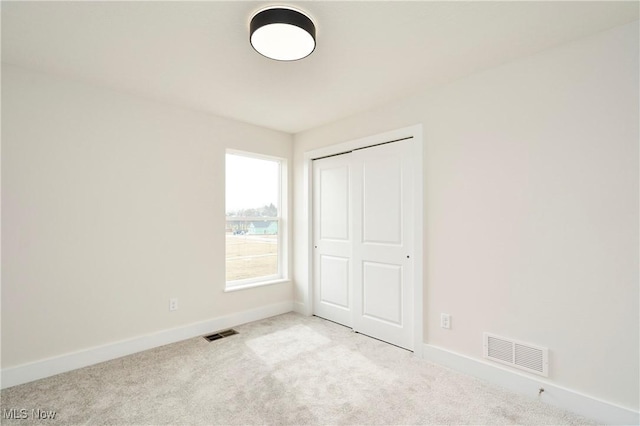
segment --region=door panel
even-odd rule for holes
[[[336,167],[327,166],[325,161],[319,169],[319,174],[320,190],[319,194],[320,212],[319,216],[320,224],[320,238],[323,240],[349,240],[349,169],[348,165],[339,165]],[[337,161],[328,161],[328,163],[334,163]]]
[[[351,188],[349,155],[315,160],[313,164],[313,176],[314,182],[313,193],[314,271],[314,313],[319,316],[348,326],[352,325],[352,271],[351,258],[352,254],[351,227]]]
[[[364,261],[363,266],[363,316],[368,317],[374,320],[382,321],[399,326],[402,326],[402,267],[397,265],[393,265]]]
[[[344,309],[350,309],[349,263],[349,259],[339,257],[324,255],[320,255],[320,302],[326,304],[331,304]]]
[[[395,156],[390,158],[372,159],[364,163],[362,172],[363,198],[362,214],[363,232],[363,242],[372,243],[401,244],[402,232],[401,227],[402,223],[401,200],[402,191],[401,160]]]
[[[413,351],[413,261],[411,257],[413,244],[412,226],[413,222],[413,204],[411,195],[413,190],[413,166],[410,141],[406,140],[354,151],[352,165],[353,199],[353,256],[354,282],[359,284],[360,290],[354,292],[354,306],[353,326],[354,330]]]

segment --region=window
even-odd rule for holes
[[[283,160],[235,152],[226,154],[226,226],[225,230],[226,250],[226,289],[238,288],[263,284],[284,278],[283,234],[282,203],[283,194],[282,185],[283,164]]]

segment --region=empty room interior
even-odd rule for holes
[[[1,424],[640,424],[639,193],[639,97],[640,3],[636,1],[447,2],[433,1],[149,2],[1,1]]]

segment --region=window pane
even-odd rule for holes
[[[278,275],[278,220],[266,220],[264,221],[227,221],[226,248],[226,280],[231,281]]]
[[[280,165],[278,161],[260,159],[237,155],[226,154],[226,208],[227,216],[278,216],[279,197]]]
[[[232,285],[240,280],[258,281],[262,278],[274,279],[279,277],[279,242],[280,166],[279,161],[262,159],[230,154],[226,155],[226,281]]]

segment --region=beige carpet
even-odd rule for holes
[[[591,424],[587,420],[529,398],[522,397],[415,357],[409,352],[353,332],[346,328],[315,317],[309,318],[292,313],[237,327],[240,334],[212,342],[196,338],[4,390],[1,394],[2,424],[83,424],[88,425],[197,424],[268,424],[273,425],[300,424],[536,424]],[[55,420],[34,420],[32,410],[56,411]],[[6,420],[6,410],[25,409],[27,420]]]

